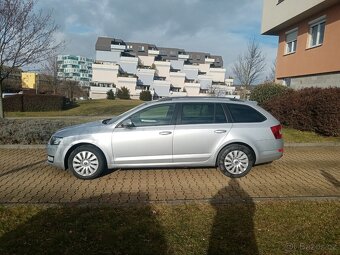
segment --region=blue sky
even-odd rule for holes
[[[66,46],[61,53],[81,55],[95,58],[95,43],[98,36],[109,36],[129,41],[153,43],[158,46],[183,48],[189,51],[202,51],[223,56],[228,75],[232,75],[231,68],[238,55],[244,51],[250,38],[255,37],[259,42],[266,57],[269,69],[275,59],[277,46],[277,37],[260,35],[262,14],[262,0],[142,0],[102,0],[98,1],[88,0],[40,0],[39,6],[45,10],[52,10],[56,22],[60,27],[56,38],[66,41]]]

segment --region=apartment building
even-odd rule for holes
[[[281,83],[290,87],[297,89],[308,87],[328,87],[333,86],[340,87],[340,27],[340,0],[271,0],[264,0],[262,26],[262,34],[278,36],[279,40],[277,55],[276,72],[276,80]]]
[[[107,90],[123,87],[128,87],[132,98],[139,98],[140,91],[149,90],[157,98],[172,96],[201,96],[218,91],[218,96],[230,96],[234,94],[233,80],[226,79],[225,75],[226,71],[223,67],[223,60],[221,56],[216,56],[201,52],[187,52],[183,49],[175,48],[159,47],[153,44],[133,42],[125,42],[120,39],[104,37],[98,37],[96,44],[96,59],[92,66],[93,74],[90,91],[90,98],[105,98]]]
[[[73,80],[77,81],[81,84],[79,85],[84,85],[89,86],[90,82],[92,79],[92,63],[94,62],[92,59],[80,56],[72,55],[58,55],[57,58],[57,65],[58,71],[57,75],[59,79]]]

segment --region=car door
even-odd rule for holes
[[[172,163],[172,149],[174,125],[174,116],[175,104],[161,104],[148,107],[126,118],[125,120],[131,120],[132,126],[127,127],[123,127],[123,125],[118,125],[113,132],[112,139],[112,148],[115,165],[142,166],[160,165],[165,164]]]
[[[228,122],[224,109],[221,104],[217,103],[193,102],[195,103],[182,103],[179,110],[179,115],[174,132],[173,151],[173,159],[174,163],[194,163],[205,162],[213,155],[214,155],[217,149],[227,135],[233,124]]]

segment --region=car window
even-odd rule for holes
[[[180,123],[183,124],[199,124],[214,123],[214,119],[215,105],[212,103],[184,103],[182,105],[181,118]]]
[[[173,104],[164,104],[160,105],[156,105],[140,111],[136,113],[131,116],[131,120],[136,127],[147,126],[149,126],[170,125],[171,123],[174,112],[175,105]]]
[[[238,104],[227,104],[227,106],[231,114],[234,123],[247,123],[262,122],[266,120],[266,118],[260,113],[250,106]]]
[[[228,122],[224,111],[221,104],[216,104],[215,109],[215,123],[226,123]]]

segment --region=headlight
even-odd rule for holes
[[[62,140],[62,137],[60,137],[52,136],[50,140],[50,145],[59,145]]]

